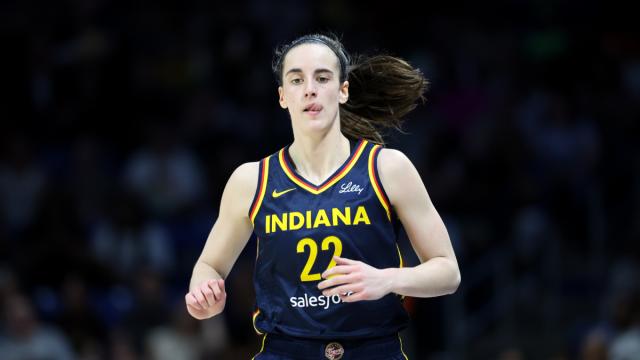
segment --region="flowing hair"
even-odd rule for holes
[[[282,85],[282,75],[284,59],[287,53],[296,46],[307,43],[315,43],[322,44],[330,48],[338,58],[340,67],[340,83],[349,80],[349,100],[340,106],[341,132],[350,139],[358,139],[363,138],[376,143],[384,144],[383,134],[386,129],[402,130],[403,117],[415,108],[418,100],[424,101],[423,93],[427,89],[428,83],[420,70],[413,67],[403,59],[389,55],[359,56],[351,58],[338,38],[334,36],[330,37],[322,34],[309,34],[301,37],[275,50],[272,66],[278,85]]]

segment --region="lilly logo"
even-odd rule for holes
[[[343,193],[356,192],[359,194],[364,190],[360,185],[354,184],[350,181],[349,182],[345,184],[346,183],[341,184],[340,188],[339,193]]]

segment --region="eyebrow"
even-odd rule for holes
[[[319,68],[321,69],[316,69],[314,72],[314,74],[324,73],[328,73],[333,74],[333,71],[329,69],[323,68]],[[303,72],[302,69],[298,68],[293,68],[286,72],[285,77],[292,73],[301,73]]]

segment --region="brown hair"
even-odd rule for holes
[[[400,130],[404,116],[415,108],[417,99],[424,100],[423,94],[427,87],[428,83],[420,70],[412,67],[409,63],[402,59],[388,55],[360,56],[351,59],[344,47],[337,37],[318,34],[309,34],[301,37],[275,50],[272,66],[278,85],[282,86],[282,75],[284,59],[287,53],[296,46],[307,43],[319,43],[328,47],[337,55],[340,65],[340,82],[349,81],[349,100],[340,106],[341,129],[344,135],[352,139],[364,138],[376,143],[385,144],[381,131],[391,128]]]

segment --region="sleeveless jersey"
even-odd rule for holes
[[[316,186],[295,173],[288,146],[260,161],[258,186],[249,214],[258,242],[254,281],[256,293],[256,310],[253,317],[254,327],[258,333],[273,333],[299,337],[323,339],[340,338],[347,339],[376,337],[395,334],[407,325],[408,317],[402,305],[401,297],[391,293],[376,301],[342,302],[339,296],[327,297],[317,288],[322,272],[336,264],[332,259],[334,255],[361,261],[378,269],[402,266],[402,259],[396,241],[398,223],[378,176],[377,159],[381,146],[361,139],[352,149],[349,159],[322,184]]]

